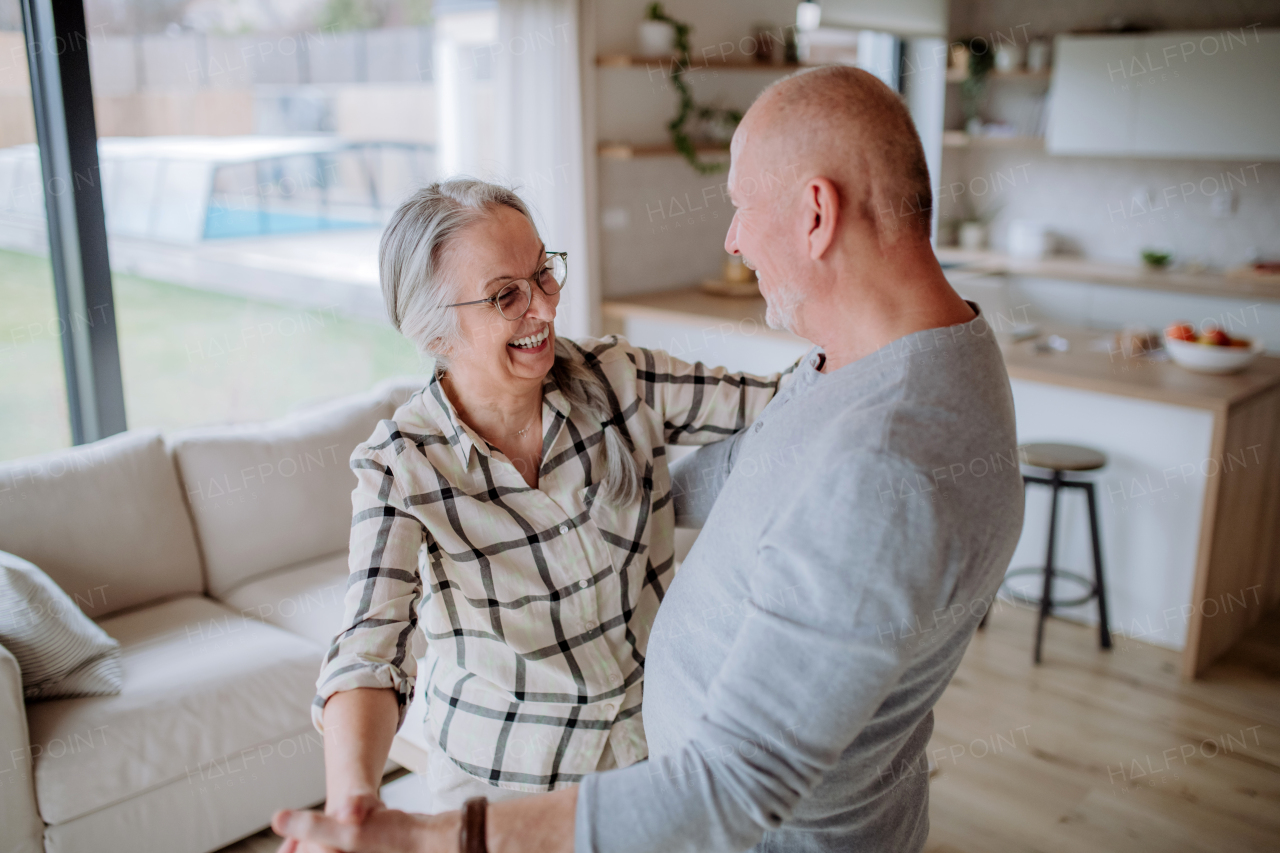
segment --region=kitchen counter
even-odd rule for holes
[[[1066,257],[1050,257],[1039,260],[1017,259],[997,252],[965,250],[951,247],[938,247],[934,253],[947,269],[948,275],[1015,275],[1162,291],[1215,296],[1280,300],[1280,276],[1258,276],[1246,273],[1234,274],[1209,271],[1194,272],[1176,269],[1155,270],[1139,265],[1130,265]]]
[[[1070,342],[1067,352],[1037,352],[1034,341],[1002,342],[1001,347],[1009,375],[1013,378],[1057,384],[1068,387],[1134,397],[1222,412],[1255,396],[1280,388],[1280,357],[1262,356],[1244,372],[1230,375],[1208,375],[1189,371],[1167,360],[1154,360],[1143,356],[1127,357],[1113,344],[1111,334],[1075,328],[1044,326],[1044,334],[1056,334]],[[1109,344],[1108,350],[1100,350],[1095,342],[1102,340]]]
[[[1126,358],[1118,351],[1096,351],[1091,342],[1107,334],[1077,328],[1045,326],[1043,332],[1061,335],[1071,343],[1068,352],[1037,353],[1031,340],[1018,343],[1002,342],[1006,365],[1012,377],[1219,411],[1280,385],[1280,357],[1263,357],[1242,374],[1214,376],[1190,372],[1168,361],[1153,361],[1142,357]],[[700,320],[713,326],[727,321],[751,334],[762,334],[808,347],[808,343],[788,332],[769,329],[764,322],[766,307],[763,297],[726,297],[707,294],[696,286],[608,300],[601,305],[605,318],[619,321],[637,317],[683,321]],[[1003,337],[997,323],[997,338]]]
[[[1011,343],[998,315],[993,320],[1014,391],[1020,441],[1061,440],[1097,447],[1109,454],[1110,464],[1097,476],[1113,627],[1123,634],[1182,649],[1184,678],[1195,678],[1280,599],[1280,358],[1264,356],[1239,375],[1215,376],[1193,373],[1167,361],[1126,357],[1115,348],[1095,344],[1105,333],[1070,327],[1041,327],[1068,340],[1068,351],[1037,352],[1032,342]],[[757,372],[775,371],[809,349],[806,340],[764,326],[764,299],[717,297],[691,287],[604,301],[605,330],[622,332],[638,345],[665,348],[680,357]],[[1038,489],[1028,493],[1026,525],[1013,565],[1042,565],[1048,513]],[[1087,574],[1087,536],[1075,535],[1079,519],[1068,509],[1055,563]],[[1066,614],[1088,622],[1096,611],[1086,606]]]
[[[729,297],[710,294],[695,285],[672,290],[607,299],[602,304],[602,312],[606,320],[620,321],[635,317],[641,317],[687,321],[694,318],[714,323],[728,322],[747,328],[756,328],[756,333],[796,342],[803,340],[788,332],[769,329],[765,323],[766,307],[764,297]]]

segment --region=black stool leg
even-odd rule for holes
[[[1087,496],[1095,575],[1096,593],[1098,602],[1100,625],[1100,643],[1102,648],[1109,649],[1113,646],[1110,633],[1103,575],[1099,528],[1095,499],[1095,491],[1092,483],[1082,484]]]
[[[1051,486],[1052,490],[1050,520],[1044,576],[1044,583],[1037,626],[1034,653],[1034,664],[1040,664],[1045,622],[1050,613],[1052,605],[1053,574],[1056,528],[1056,512],[1061,479],[1060,471],[1053,471]]]

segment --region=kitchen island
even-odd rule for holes
[[[1064,441],[1096,447],[1109,455],[1109,466],[1096,474],[1104,558],[1113,631],[1182,651],[1182,676],[1194,679],[1280,599],[1280,358],[1262,357],[1240,375],[1213,376],[1191,373],[1169,362],[1128,356],[1106,334],[1066,326],[1043,330],[1067,341],[1066,351],[1035,347],[1035,341],[1012,342],[1011,332],[1022,331],[1018,318],[988,314],[1003,350],[1014,393],[1020,441]],[[764,326],[764,299],[720,297],[687,288],[604,301],[605,331],[623,333],[638,345],[664,348],[681,357],[761,373],[783,368],[809,349],[806,340]],[[1066,494],[1060,498],[1058,566],[1088,576],[1090,563],[1083,495]],[[1026,521],[1012,565],[1042,565],[1049,503],[1043,489],[1029,488]],[[1087,622],[1096,619],[1094,607],[1060,610],[1063,616]],[[1075,591],[1064,585],[1060,597]]]

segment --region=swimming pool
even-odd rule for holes
[[[377,227],[376,223],[353,220],[337,219],[322,215],[293,213],[280,211],[241,209],[210,205],[205,222],[204,239],[218,239],[303,233],[327,230],[340,230]]]

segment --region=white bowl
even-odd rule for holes
[[[1266,349],[1262,342],[1255,339],[1249,347],[1226,347],[1179,340],[1165,337],[1165,347],[1173,361],[1181,367],[1197,372],[1215,374],[1226,374],[1241,371],[1256,359]]]

